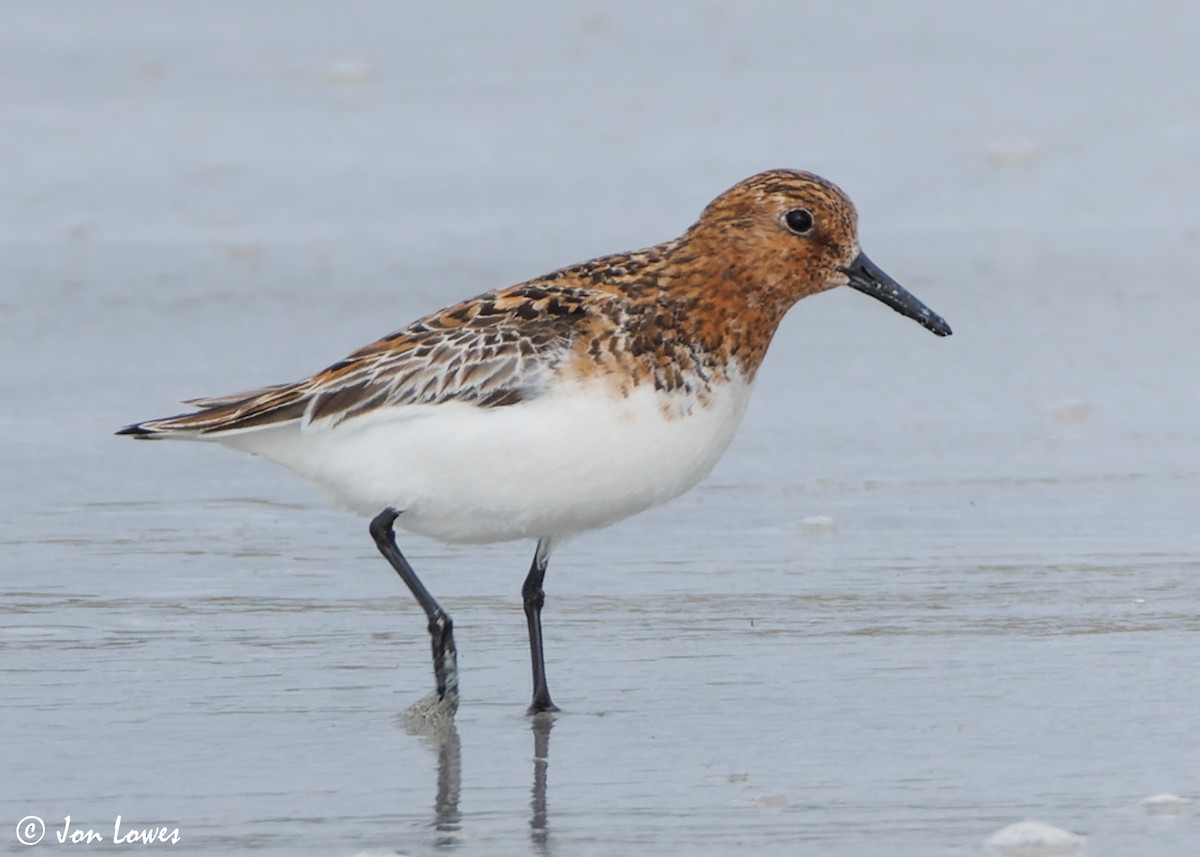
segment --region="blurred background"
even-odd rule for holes
[[[10,826],[29,813],[107,823],[118,813],[181,827],[195,853],[518,853],[607,854],[615,844],[668,854],[793,853],[800,841],[819,854],[973,854],[1002,825],[1032,815],[1091,836],[1093,853],[1184,854],[1200,847],[1190,816],[1148,822],[1136,802],[1155,791],[1199,794],[1194,655],[1200,608],[1200,400],[1197,395],[1200,235],[1200,5],[1187,2],[616,2],[575,4],[198,2],[0,3],[0,391],[0,586],[6,694],[0,807]],[[463,297],[606,253],[676,237],[719,191],[772,166],[808,169],[836,181],[858,204],[863,249],[954,326],[943,341],[847,289],[803,302],[779,331],[739,438],[706,485],[674,505],[580,540],[557,556],[546,585],[551,681],[561,705],[549,768],[550,816],[531,828],[525,660],[518,592],[531,545],[451,549],[410,537],[406,550],[459,623],[465,670],[460,753],[407,736],[392,718],[428,684],[423,624],[367,541],[364,522],[328,509],[285,473],[229,453],[183,445],[137,445],[109,436],[122,424],[175,412],[176,400],[300,378],[380,335]]]

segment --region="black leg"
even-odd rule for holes
[[[549,559],[551,540],[547,537],[539,540],[531,566],[522,589],[523,600],[528,626],[533,677],[533,698],[526,714],[532,715],[543,712],[554,712],[559,710],[551,700],[546,680],[541,623],[541,611],[544,601],[543,582]]]
[[[393,524],[400,513],[389,507],[373,519],[370,525],[370,531],[379,550],[415,596],[428,618],[428,629],[430,634],[438,698],[458,697],[457,654],[453,638],[453,624],[449,615],[442,609],[417,577],[411,566],[396,545]]]

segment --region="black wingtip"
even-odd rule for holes
[[[134,424],[122,428],[114,433],[117,435],[126,435],[138,438],[144,438],[152,436],[155,433],[145,428],[140,424]]]

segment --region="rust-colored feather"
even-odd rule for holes
[[[506,289],[485,293],[429,316],[361,348],[306,380],[237,394],[191,400],[201,411],[130,426],[121,433],[150,437],[174,434],[217,435],[296,422],[305,430],[333,427],[384,409],[455,401],[483,408],[509,407],[534,398],[563,376],[584,384],[600,379],[621,394],[645,383],[662,392],[689,394],[695,403],[704,404],[713,386],[727,380],[731,367],[751,381],[785,312],[797,299],[847,281],[839,272],[858,253],[855,209],[836,186],[810,174],[778,169],[752,177],[716,198],[682,237],[644,250],[597,258]],[[780,225],[783,213],[796,205],[812,211],[813,229],[801,240]]]

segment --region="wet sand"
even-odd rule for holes
[[[851,31],[863,39],[838,80],[801,88],[775,66],[800,11],[781,3],[674,15],[621,6],[591,14],[545,8],[534,22],[477,19],[464,31],[434,8],[416,18],[363,2],[334,17],[297,12],[292,30],[275,26],[283,5],[241,13],[185,3],[173,18],[118,2],[71,28],[65,3],[15,9],[2,41],[17,134],[0,145],[14,171],[0,259],[3,387],[0,512],[1,848],[23,853],[11,831],[28,814],[46,820],[45,852],[67,816],[110,837],[114,820],[181,830],[169,853],[558,855],[663,854],[981,855],[991,832],[1030,817],[1088,836],[1088,854],[1181,855],[1200,849],[1193,815],[1149,816],[1137,802],[1159,792],[1200,795],[1195,648],[1200,625],[1200,413],[1195,382],[1200,210],[1195,200],[1197,124],[1170,93],[1198,70],[1186,36],[1200,21],[1175,6],[1083,16],[1051,11],[979,19],[931,2],[897,16],[873,4],[875,28],[827,3],[808,11],[827,33],[803,69],[833,68]],[[423,616],[376,553],[363,520],[327,508],[301,484],[270,464],[202,445],[136,444],[109,434],[124,422],[170,413],[176,399],[291,379],[449,301],[596,254],[659,241],[680,232],[713,194],[756,169],[786,164],[828,173],[858,200],[866,252],[955,326],[944,342],[849,290],[803,302],[777,335],[740,436],[710,479],[675,504],[567,544],[547,575],[546,652],[558,718],[526,719],[529,677],[519,590],[533,544],[452,548],[403,534],[400,545],[456,621],[463,697],[453,728],[415,735],[402,714],[432,686]],[[1112,51],[1144,60],[1111,67]],[[998,40],[1023,60],[991,55]],[[614,69],[614,45],[633,53]]]

